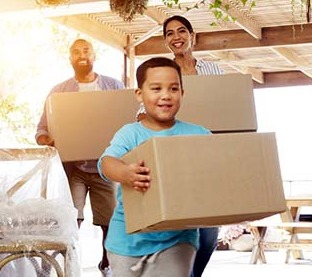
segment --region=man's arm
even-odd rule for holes
[[[44,106],[43,111],[38,124],[37,125],[37,129],[35,137],[37,144],[42,145],[48,145],[53,146],[54,142],[50,136],[47,124],[47,118],[46,111],[45,106],[46,108],[46,102],[48,98],[52,93],[68,91],[78,91],[78,85],[74,78],[71,78],[59,84],[52,88],[46,99]]]
[[[44,106],[44,107],[40,120],[37,126],[37,131],[35,137],[37,144],[42,145],[46,145],[53,146],[54,144],[54,142],[50,136],[48,131],[47,120],[46,112],[45,107],[46,103]]]

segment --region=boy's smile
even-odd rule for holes
[[[178,73],[174,68],[168,67],[156,67],[154,68],[149,68],[146,73],[146,79],[142,88],[137,91],[137,96],[139,101],[144,103],[147,115],[145,120],[141,121],[144,125],[155,130],[159,130],[169,128],[173,126],[175,122],[175,116],[179,109],[183,91],[182,90]]]

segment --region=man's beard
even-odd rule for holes
[[[93,68],[92,64],[88,63],[85,65],[74,64],[73,67],[74,70],[76,75],[81,76],[82,76],[82,77],[87,75],[91,72]]]

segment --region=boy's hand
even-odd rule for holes
[[[128,167],[128,173],[126,178],[127,180],[126,184],[131,186],[136,190],[144,192],[150,187],[150,183],[151,179],[150,174],[150,170],[149,168],[144,166],[144,161],[139,161],[141,162],[129,164]]]

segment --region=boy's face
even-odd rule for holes
[[[141,89],[136,89],[136,95],[139,102],[144,104],[146,112],[146,118],[142,122],[145,126],[155,130],[159,130],[172,127],[175,122],[175,116],[179,109],[182,96],[183,93],[178,73],[174,68],[168,67],[158,67],[154,68],[148,68],[146,72],[146,79]]]

